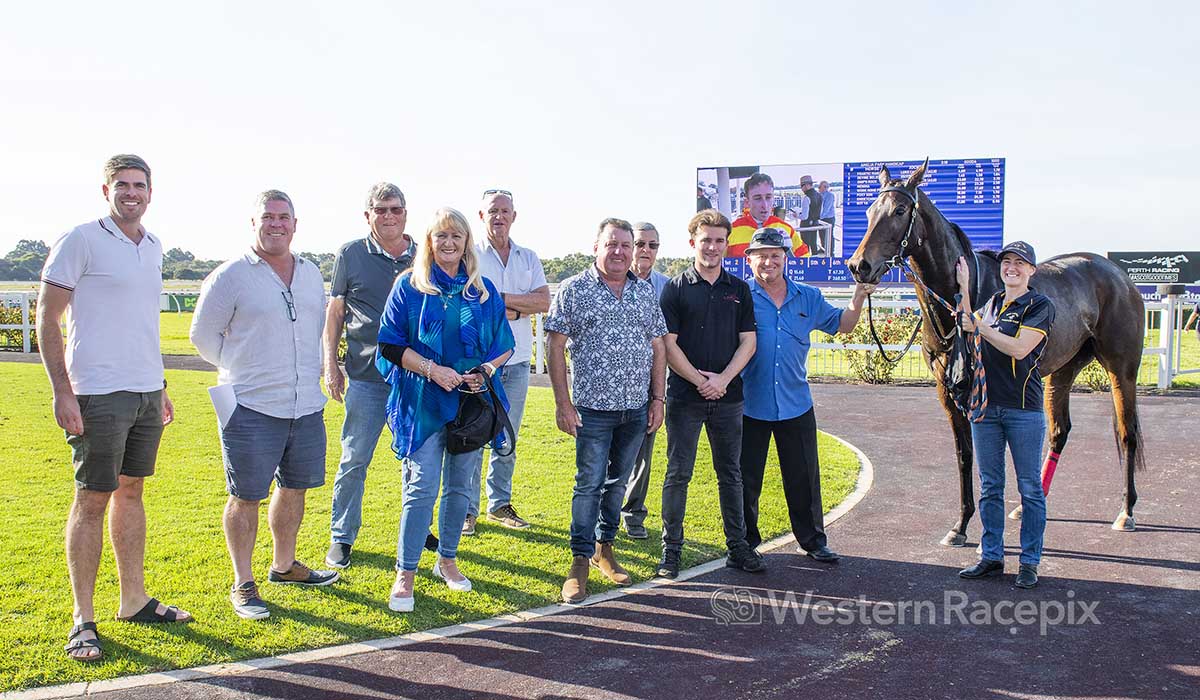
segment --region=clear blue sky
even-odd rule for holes
[[[743,2],[713,3],[349,3],[24,3],[6,8],[0,38],[4,107],[0,112],[0,255],[22,237],[48,240],[105,210],[99,192],[101,163],[114,152],[136,152],[154,168],[154,199],[145,223],[166,242],[208,258],[227,258],[247,248],[253,197],[267,187],[287,190],[297,203],[297,249],[327,252],[363,233],[362,200],[371,182],[384,179],[397,183],[409,197],[409,233],[422,232],[432,210],[448,204],[474,215],[481,190],[498,185],[516,192],[515,239],[548,257],[589,249],[594,226],[605,216],[651,220],[664,232],[664,255],[684,255],[696,166],[995,156],[1007,157],[1006,237],[1032,240],[1042,255],[1082,249],[1200,249],[1200,229],[1189,205],[1200,195],[1200,54],[1196,3]]]

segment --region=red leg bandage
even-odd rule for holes
[[[1060,457],[1059,453],[1051,451],[1048,454],[1042,469],[1042,485],[1044,493],[1048,495],[1053,477]]]

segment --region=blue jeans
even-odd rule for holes
[[[516,451],[506,457],[489,450],[490,457],[487,481],[488,505],[487,512],[493,512],[503,506],[511,503],[512,483],[516,460]],[[525,362],[512,365],[505,365],[501,371],[500,383],[509,402],[508,417],[515,431],[519,434],[530,378],[530,362]],[[469,514],[478,516],[480,512],[480,482],[482,478],[482,450],[478,462],[474,469],[470,504],[468,510]]]
[[[401,570],[416,571],[432,519],[432,513],[440,485],[442,494],[439,512],[439,528],[440,542],[438,554],[447,559],[455,559],[469,500],[469,491],[472,481],[472,472],[479,458],[478,451],[457,455],[446,452],[446,427],[428,438],[424,444],[404,460],[404,493],[398,543],[398,563]]]
[[[982,559],[1002,562],[1004,557],[1003,536],[1005,521],[1004,493],[1005,485],[1005,446],[1011,451],[1023,510],[1020,533],[1021,553],[1019,563],[1036,565],[1040,562],[1046,518],[1046,503],[1040,476],[1042,448],[1046,430],[1045,414],[1041,411],[1025,410],[992,405],[988,407],[981,422],[971,424],[975,458],[980,474],[979,512],[983,528],[982,543]]]
[[[648,403],[634,409],[615,411],[599,411],[577,406],[583,424],[577,429],[576,448],[576,479],[571,506],[570,545],[573,555],[591,557],[595,552],[595,542],[612,542],[619,528],[621,507],[634,460],[646,434]]]
[[[331,522],[331,542],[354,545],[362,522],[362,504],[366,475],[386,420],[386,403],[391,387],[383,382],[349,380],[344,400],[345,414],[341,436],[341,458],[333,487]]]

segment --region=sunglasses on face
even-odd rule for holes
[[[389,213],[396,216],[402,215],[405,211],[405,207],[402,206],[386,207],[377,206],[372,208],[372,212],[377,216],[383,216]]]
[[[659,242],[642,241],[638,241],[634,243],[634,247],[641,249],[648,248],[652,250],[657,250],[660,246]]]

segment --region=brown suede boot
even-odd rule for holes
[[[631,584],[631,578],[628,573],[615,559],[612,542],[606,543],[597,543],[597,550],[591,560],[591,564],[599,569],[610,581],[619,586],[626,586]]]
[[[583,556],[574,556],[570,571],[562,587],[562,597],[564,602],[571,604],[577,604],[588,598],[587,583],[589,572],[588,559]]]

